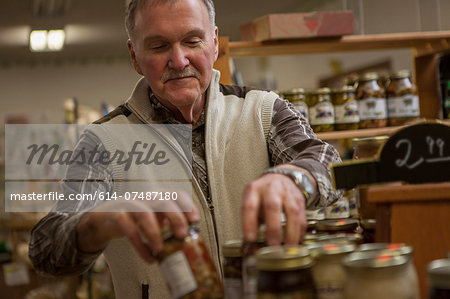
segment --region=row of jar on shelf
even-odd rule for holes
[[[337,130],[347,130],[363,128],[380,128],[380,127],[401,125],[420,117],[420,109],[416,86],[412,83],[410,70],[401,70],[390,75],[389,80],[381,82],[379,74],[374,72],[366,73],[359,77],[347,77],[345,84],[342,88],[334,90],[325,87],[308,92],[301,88],[297,88],[289,91],[280,92],[280,96],[290,101],[309,122],[315,132],[323,132]]]

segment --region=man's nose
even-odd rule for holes
[[[189,65],[189,59],[187,58],[185,48],[184,50],[182,46],[176,45],[171,50],[169,61],[169,65],[168,65],[170,68],[175,69],[181,70],[185,68],[185,67]]]

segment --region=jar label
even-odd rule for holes
[[[388,104],[388,114],[389,118],[411,117],[415,117],[419,116],[420,112],[419,99],[417,95],[409,94],[399,97],[389,98],[387,102]]]
[[[197,289],[197,283],[185,255],[182,251],[178,251],[165,258],[160,264],[160,268],[163,278],[169,285],[173,298],[178,298],[190,293]]]
[[[309,109],[310,116],[309,120],[311,125],[332,124],[334,124],[334,108],[332,104],[328,102],[323,102],[314,106]]]
[[[387,118],[387,114],[386,99],[384,98],[366,98],[368,99],[359,100],[358,102],[358,106],[359,110],[360,120],[386,119]]]
[[[299,101],[294,101],[296,102],[292,102],[293,106],[307,119],[308,119],[308,107],[305,102]]]
[[[358,104],[356,100],[351,100],[341,105],[335,105],[334,110],[335,108],[335,120],[336,124],[354,123],[358,123],[360,120],[359,115]]]

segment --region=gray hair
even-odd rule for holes
[[[128,36],[131,40],[134,38],[135,28],[135,19],[136,11],[144,6],[148,2],[150,2],[150,5],[154,5],[166,3],[173,4],[178,0],[131,0],[126,10],[125,25]],[[209,16],[210,24],[213,33],[215,29],[215,11],[214,4],[212,0],[202,0],[207,8]]]

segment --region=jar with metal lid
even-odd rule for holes
[[[312,128],[315,132],[322,132],[333,131],[334,127],[335,120],[334,113],[334,107],[331,101],[330,94],[331,92],[329,88],[321,88],[316,91],[311,93],[310,93],[308,101],[309,111],[309,121]]]
[[[316,291],[311,269],[313,262],[308,249],[303,246],[273,246],[260,249],[256,254],[258,274],[258,282],[257,286],[259,299],[297,298],[308,299],[316,298]]]
[[[225,291],[225,298],[239,299],[243,297],[242,278],[242,240],[231,240],[226,242],[222,245],[222,249],[224,260],[223,268],[224,278],[223,282]]]
[[[359,246],[357,250],[359,252],[372,252],[379,255],[383,255],[402,256],[407,259],[406,271],[406,275],[409,282],[409,287],[414,289],[414,294],[418,295],[415,297],[411,297],[411,299],[418,299],[419,287],[417,271],[414,264],[413,259],[413,249],[412,247],[402,243],[367,243]]]
[[[441,259],[430,262],[427,266],[427,278],[430,286],[429,291],[429,299],[446,299],[450,298],[450,258],[445,259]]]
[[[283,92],[283,96],[286,100],[290,101],[293,105],[307,120],[309,119],[308,106],[306,101],[305,90],[302,88],[298,88],[285,92]]]
[[[407,70],[402,70],[395,73],[390,76],[390,82],[387,89],[388,122],[388,125],[394,126],[406,124],[405,123],[419,118],[420,114],[420,109],[419,100],[416,87],[411,81],[411,73]]]
[[[183,239],[179,239],[174,236],[170,227],[166,226],[162,228],[162,236],[164,241],[162,250],[156,255],[163,278],[167,284],[174,298],[224,298],[224,293],[223,284],[206,247],[203,240],[199,234],[197,225],[190,225],[187,236]]]
[[[359,114],[360,118],[360,128],[376,128],[385,127],[387,124],[387,111],[385,89],[378,84],[378,74],[374,73],[365,73],[360,79],[356,93],[356,97],[358,101]]]
[[[320,299],[343,298],[344,287],[345,283],[345,271],[341,262],[342,258],[354,251],[356,247],[354,244],[336,243],[316,243],[308,247],[315,262],[312,268],[312,272],[317,292],[317,297]]]
[[[335,130],[351,130],[358,129],[360,120],[359,115],[358,104],[355,97],[355,88],[351,86],[344,86],[343,88],[336,90],[333,94],[333,102],[335,114]]]
[[[408,260],[405,256],[397,256],[389,254],[381,254],[377,252],[354,252],[343,258],[342,262],[344,266],[346,274],[346,282],[344,288],[344,295],[346,299],[384,299],[388,298],[403,299],[418,298],[418,294],[416,286],[412,286],[407,274]]]
[[[256,257],[256,252],[260,249],[266,246],[266,242],[265,237],[266,229],[265,225],[260,225],[258,230],[258,234],[257,238],[255,242],[250,242],[244,241],[242,245],[242,276],[243,290],[245,297],[252,298],[256,296],[257,292],[257,280]]]

